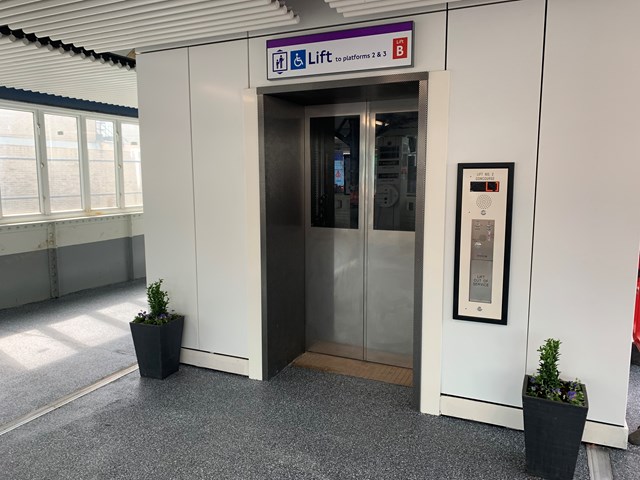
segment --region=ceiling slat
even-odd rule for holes
[[[49,9],[54,8],[58,8],[74,4],[76,8],[80,6],[81,3],[87,3],[92,0],[64,0],[32,0],[28,2],[14,1],[0,1],[0,13],[3,17],[8,14],[15,16],[30,13],[34,15],[41,15],[46,14]]]
[[[85,44],[94,46],[95,49],[106,49],[119,50],[133,43],[139,45],[143,42],[151,41],[160,42],[168,40],[177,37],[182,37],[191,38],[209,34],[218,30],[241,28],[241,31],[245,31],[247,26],[255,26],[291,20],[295,17],[292,14],[284,16],[261,18],[249,21],[245,19],[238,22],[219,21],[206,23],[202,26],[196,23],[182,30],[173,30],[170,34],[163,28],[140,32],[112,35],[92,35],[81,39]]]
[[[332,8],[334,8],[345,17],[350,17],[370,15],[388,12],[394,12],[398,10],[419,8],[455,2],[461,0],[449,0],[449,2],[441,0],[325,0],[325,3],[329,3]]]
[[[84,19],[93,20],[101,20],[116,17],[125,17],[130,14],[143,13],[147,14],[147,18],[152,18],[159,12],[164,10],[177,11],[187,6],[196,4],[213,6],[221,12],[243,9],[245,4],[250,2],[259,5],[264,5],[269,3],[273,0],[226,0],[222,3],[211,4],[210,0],[123,0],[116,2],[110,0],[107,4],[103,1],[97,6],[80,10],[73,9],[53,15],[41,16],[33,16],[33,18],[16,19],[9,17],[6,22],[13,27],[13,23],[20,24],[23,28],[38,34],[42,30],[42,26],[52,25],[61,22],[81,23]]]
[[[220,12],[214,8],[197,6],[186,6],[178,13],[164,10],[160,12],[153,18],[149,18],[146,13],[136,14],[130,14],[120,17],[114,16],[108,19],[90,21],[86,18],[79,22],[76,20],[69,22],[59,22],[46,27],[47,34],[53,38],[58,38],[61,33],[71,36],[73,34],[88,31],[94,31],[98,28],[104,28],[114,26],[126,28],[136,28],[147,25],[151,25],[163,21],[176,22],[184,20],[197,19],[207,15],[215,15],[217,19],[231,18],[239,16],[261,13],[267,14],[276,11],[282,7],[274,3],[260,6],[226,12]]]
[[[153,46],[159,47],[167,43],[181,42],[193,40],[194,36],[192,32],[187,31],[183,34],[175,34],[170,36],[164,35],[151,38],[145,40],[139,39],[135,42],[138,48]],[[246,31],[246,25],[235,28],[228,28],[223,26],[218,29],[212,29],[209,31],[202,31],[198,33],[196,38],[205,39],[211,39],[217,36],[232,34]],[[297,16],[292,19],[261,24],[259,28],[269,28],[296,24],[299,20]],[[114,43],[112,44],[98,45],[94,48],[101,50],[116,50],[122,46],[121,43]]]
[[[245,25],[248,26],[274,21],[274,17],[278,17],[279,20],[290,19],[294,17],[293,12],[287,13],[286,7],[281,7],[280,9],[256,14],[251,14],[228,18],[219,19],[216,14],[210,15],[200,16],[181,21],[170,20],[158,23],[137,26],[136,31],[136,36],[132,36],[130,27],[102,28],[101,32],[97,33],[94,31],[84,32],[80,32],[74,35],[74,41],[84,44],[90,45],[97,40],[105,41],[112,40],[117,38],[125,40],[125,44],[129,45],[144,33],[145,36],[152,32],[157,32],[162,35],[166,33],[168,29],[174,30],[180,27],[188,28],[190,32],[203,28],[225,25],[232,27]],[[251,23],[255,21],[259,23]]]

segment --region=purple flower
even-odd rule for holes
[[[570,401],[574,400],[576,396],[576,392],[572,390],[568,392],[568,398]]]

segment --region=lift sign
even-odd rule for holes
[[[413,65],[412,47],[413,43],[413,21],[382,25],[271,40],[267,40],[267,79],[272,80],[286,78],[390,68],[409,67]]]

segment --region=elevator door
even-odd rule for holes
[[[416,189],[416,149],[418,138],[417,101],[389,101],[306,107],[306,348],[310,351],[406,367],[412,367],[415,221]]]

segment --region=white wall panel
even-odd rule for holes
[[[0,255],[24,253],[56,247],[70,246],[115,239],[144,234],[142,214],[121,214],[83,218],[43,221],[0,226]],[[52,238],[48,239],[48,225],[52,225],[55,233]]]
[[[189,74],[187,49],[138,55],[137,64],[140,129],[145,209],[145,243],[147,278],[150,282],[163,277],[171,298],[170,308],[186,315],[183,347],[199,348],[195,246],[195,234],[189,90]]]
[[[248,340],[249,378],[263,380],[263,375],[262,361],[263,357],[262,299],[262,279],[261,238],[260,234],[261,226],[259,139],[258,102],[255,89],[247,89],[243,92],[244,106],[245,161],[246,177],[247,237],[247,294],[246,298],[248,322]]]
[[[191,110],[196,228],[198,291],[200,321],[200,346],[202,350],[241,357],[248,357],[246,208],[243,104],[243,95],[248,83],[247,58],[247,40],[190,48]]]
[[[638,180],[640,176],[640,90],[640,64],[637,60],[640,31],[636,25],[640,14],[640,3],[635,0],[600,1],[596,0],[553,0],[549,2],[534,246],[528,371],[535,371],[538,356],[536,349],[548,336],[562,340],[560,368],[567,378],[579,377],[587,384],[590,400],[589,419],[624,426],[640,229],[638,218]]]
[[[61,247],[115,239],[129,237],[131,229],[130,216],[126,215],[119,215],[105,217],[87,218],[61,221],[55,223],[56,237],[56,246]]]
[[[36,223],[34,224],[29,224],[5,226],[0,226],[0,256],[7,255],[31,252],[50,248],[48,238],[47,223]]]
[[[408,68],[379,70],[353,73],[320,76],[271,81],[267,81],[266,60],[266,41],[271,38],[286,36],[282,34],[271,37],[253,38],[249,40],[250,84],[251,88],[266,86],[275,86],[351,78],[357,78],[416,72],[436,71],[444,69],[446,15],[443,11],[411,17],[395,18],[391,20],[362,23],[355,25],[343,25],[336,27],[306,31],[302,33],[291,34],[291,36],[324,32],[380,24],[394,23],[411,20],[415,21],[414,50],[414,67]]]
[[[544,2],[540,0],[524,0],[519,2],[505,3],[453,11],[449,13],[448,69],[451,75],[449,134],[449,154],[445,280],[445,309],[443,329],[443,357],[442,390],[446,394],[517,406],[521,404],[520,395],[521,383],[525,369],[528,305],[537,141],[544,17]],[[515,170],[508,324],[503,326],[452,319],[457,164],[465,162],[515,162]]]
[[[130,216],[131,226],[131,235],[133,236],[144,235],[144,221],[143,214],[134,214]]]

